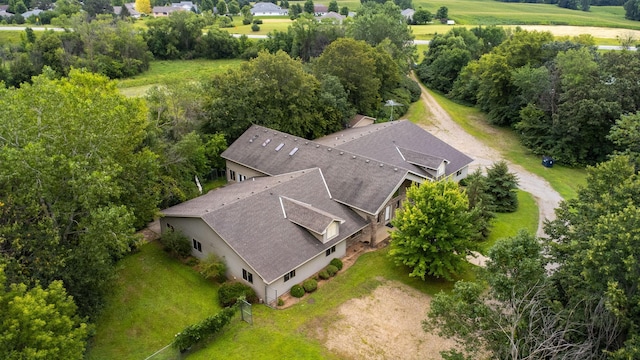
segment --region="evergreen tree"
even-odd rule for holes
[[[515,174],[510,173],[506,161],[501,161],[493,164],[491,167],[487,169],[487,179],[488,193],[490,194],[492,201],[492,205],[496,212],[515,212],[518,207],[518,200],[517,195],[518,181]]]

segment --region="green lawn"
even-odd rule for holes
[[[0,31],[0,46],[7,45],[11,44],[14,45],[20,44],[21,40],[21,35],[24,34],[24,31]]]
[[[528,171],[546,179],[557,192],[565,199],[575,198],[579,187],[586,184],[586,171],[581,168],[571,168],[555,164],[553,168],[547,168],[541,165],[541,157],[533,154],[521,145],[515,133],[510,129],[491,125],[487,122],[484,114],[476,108],[463,105],[454,102],[439,93],[428,90],[437,101],[452,117],[460,125],[469,133],[489,146],[501,152],[504,158],[523,167]]]
[[[217,304],[216,286],[204,280],[188,266],[170,258],[154,243],[144,245],[141,252],[125,259],[120,263],[118,283],[113,294],[109,297],[107,308],[98,322],[97,330],[87,359],[143,359],[171,342],[175,334],[185,327],[219,311]],[[394,266],[388,257],[388,248],[362,255],[348,271],[340,273],[311,296],[304,299],[289,309],[275,310],[262,305],[253,305],[254,324],[250,326],[236,318],[225,331],[203,347],[194,350],[189,359],[254,359],[336,359],[312,334],[318,329],[326,328],[334,318],[336,307],[350,299],[365,296],[382,283],[383,279],[399,281],[428,294],[450,289],[453,283],[431,279],[427,281],[408,277],[409,269]],[[170,348],[163,351],[158,358],[167,359],[179,358],[176,351]],[[472,276],[468,270],[465,279],[472,280]]]
[[[168,256],[156,242],[142,245],[141,251],[125,258],[118,265],[118,279],[107,301],[107,306],[97,322],[96,334],[91,343],[87,359],[143,359],[171,342],[175,334],[185,327],[219,311],[217,296],[217,286],[206,280],[189,267]]]
[[[481,244],[481,251],[484,255],[493,246],[498,239],[514,236],[522,229],[527,230],[530,234],[535,234],[537,230],[539,217],[539,209],[532,195],[527,192],[519,190],[518,195],[519,206],[517,211],[513,213],[497,213],[496,217],[493,221],[493,225],[491,233],[488,239]]]
[[[152,61],[149,70],[141,74],[130,78],[118,80],[118,86],[123,94],[130,96],[141,96],[149,88],[155,85],[204,80],[210,77],[214,74],[226,72],[227,70],[239,67],[243,60],[238,59],[226,60],[212,60],[198,59],[196,60],[162,60]]]

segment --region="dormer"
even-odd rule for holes
[[[414,151],[403,148],[397,147],[396,148],[405,162],[406,162],[419,167],[423,169],[428,173],[434,178],[437,179],[444,175],[446,170],[446,165],[450,162],[443,158],[438,157]]]
[[[314,207],[309,204],[285,197],[281,196],[280,201],[285,218],[293,223],[302,227],[308,231],[322,243],[326,243],[339,235],[339,225],[346,221],[329,213]]]

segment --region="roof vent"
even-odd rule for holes
[[[287,138],[287,135],[284,135],[284,138]]]
[[[320,145],[316,144],[316,148],[319,148]]]
[[[277,151],[281,150],[284,145],[284,143],[280,143],[275,149],[275,151]]]
[[[250,143],[254,142],[253,141],[253,138],[249,140]]]
[[[271,142],[271,139],[267,139],[263,142],[262,146],[264,147]]]
[[[294,140],[296,143],[298,139],[296,138],[294,138]]]
[[[327,148],[328,151],[331,151],[333,149],[331,148]]]
[[[294,147],[290,153],[289,152],[289,156],[291,156],[295,154],[298,150],[298,147]]]
[[[383,166],[382,162],[381,164],[379,164],[380,167],[384,167]]]
[[[369,163],[371,161],[368,159],[367,158],[366,163]]]
[[[343,155],[344,153],[345,152],[340,152],[340,155]]]
[[[394,171],[397,172],[399,170],[396,168],[394,168]]]
[[[308,145],[310,143],[307,141],[305,141],[305,145]]]
[[[354,155],[353,154],[352,159],[356,159],[356,156]]]

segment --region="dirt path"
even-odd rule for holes
[[[453,119],[421,85],[422,91],[421,99],[431,114],[429,125],[421,126],[436,136],[474,159],[470,167],[472,171],[479,167],[485,168],[504,158],[499,151],[486,145],[469,134],[459,125]],[[510,171],[515,173],[518,177],[521,189],[531,194],[535,199],[539,209],[539,222],[537,236],[544,236],[543,223],[545,219],[555,219],[554,210],[562,199],[559,193],[553,189],[547,181],[539,176],[529,172],[519,165],[514,164],[507,161]],[[491,133],[492,129],[487,126],[484,130]]]

